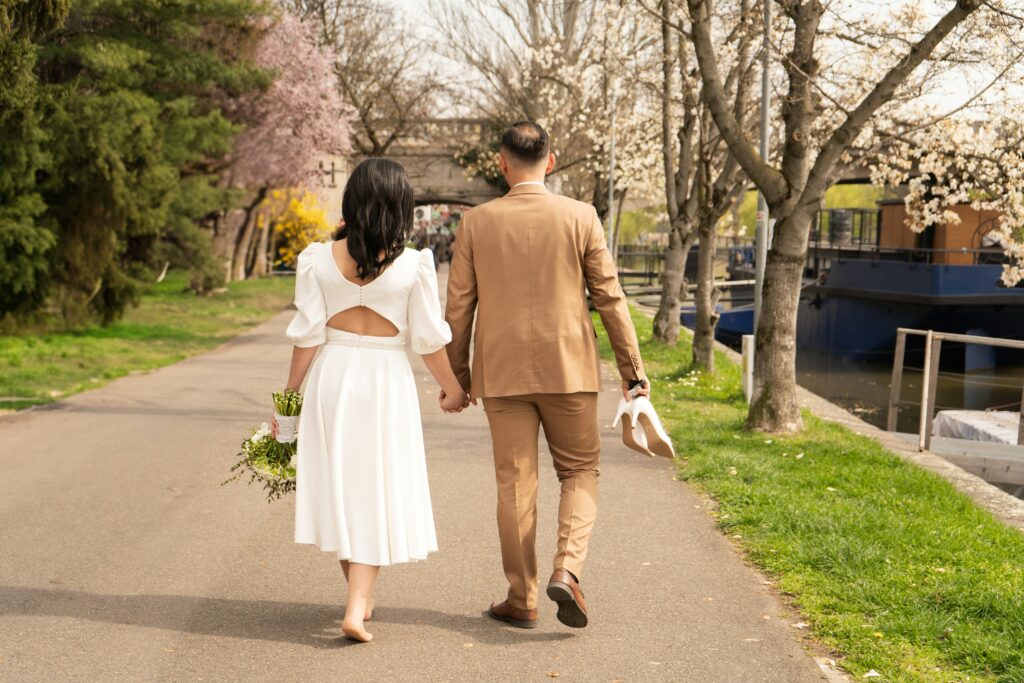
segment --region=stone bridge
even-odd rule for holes
[[[477,205],[502,195],[502,191],[479,177],[468,178],[463,167],[455,161],[454,154],[466,142],[490,143],[485,138],[487,132],[486,121],[478,119],[433,119],[416,122],[388,148],[385,157],[401,163],[406,169],[414,186],[417,205],[452,203],[456,204]],[[353,162],[358,163],[363,157],[356,157]]]
[[[459,148],[467,142],[487,143],[487,122],[481,119],[455,118],[451,119],[432,119],[417,121],[389,147],[385,156],[402,164],[410,175],[414,188],[417,205],[442,204],[462,204],[474,206],[500,196],[502,191],[478,177],[468,178],[463,167],[455,161],[454,156]],[[323,180],[317,194],[331,226],[337,224],[341,217],[341,206],[343,190],[350,171],[366,157],[356,155],[351,157],[328,156],[321,159],[318,165]]]

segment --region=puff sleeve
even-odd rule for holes
[[[440,304],[437,279],[433,254],[430,249],[423,249],[420,253],[416,278],[410,291],[409,310],[409,339],[412,350],[417,354],[426,355],[441,349],[451,341],[451,330],[443,315]]]
[[[300,253],[297,260],[294,303],[298,311],[286,331],[286,335],[296,346],[306,348],[318,346],[326,342],[326,306],[325,299],[316,275],[315,262],[325,245],[321,243],[312,243]]]

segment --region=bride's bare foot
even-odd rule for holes
[[[369,622],[373,620],[374,616],[374,600],[367,600],[367,610],[362,616],[362,621]],[[342,621],[344,621],[345,616],[342,616]]]
[[[369,642],[373,639],[373,635],[366,631],[361,620],[360,622],[345,620],[342,624],[341,628],[346,637],[352,640],[365,643]]]
[[[349,586],[346,604],[345,616],[342,623],[342,630],[348,638],[361,642],[369,642],[374,637],[365,630],[363,622],[372,616],[373,604],[373,587],[379,570],[378,566],[349,562],[349,569],[348,574]]]

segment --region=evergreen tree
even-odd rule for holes
[[[243,58],[256,16],[267,10],[254,0],[77,0],[64,27],[49,36],[41,48],[38,71],[47,100],[46,121],[50,162],[39,183],[46,211],[41,218],[58,239],[52,262],[53,299],[69,322],[93,313],[107,323],[138,298],[142,284],[150,277],[162,243],[173,245],[198,266],[209,256],[208,240],[198,232],[197,219],[229,203],[225,193],[216,187],[217,174],[239,128],[211,103],[217,98],[240,95],[266,84],[266,76]]]
[[[71,0],[0,0],[0,317],[9,312],[20,313],[33,310],[41,304],[44,296],[49,254],[55,242],[53,233],[37,222],[47,208],[36,186],[36,173],[47,164],[46,137],[41,114],[42,94],[34,72],[36,61],[36,41],[62,24],[67,14]]]

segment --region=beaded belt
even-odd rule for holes
[[[339,345],[376,350],[385,350],[404,351],[407,345],[407,341],[404,335],[388,337],[365,336],[339,330],[328,328],[326,335],[326,344],[333,345]]]

